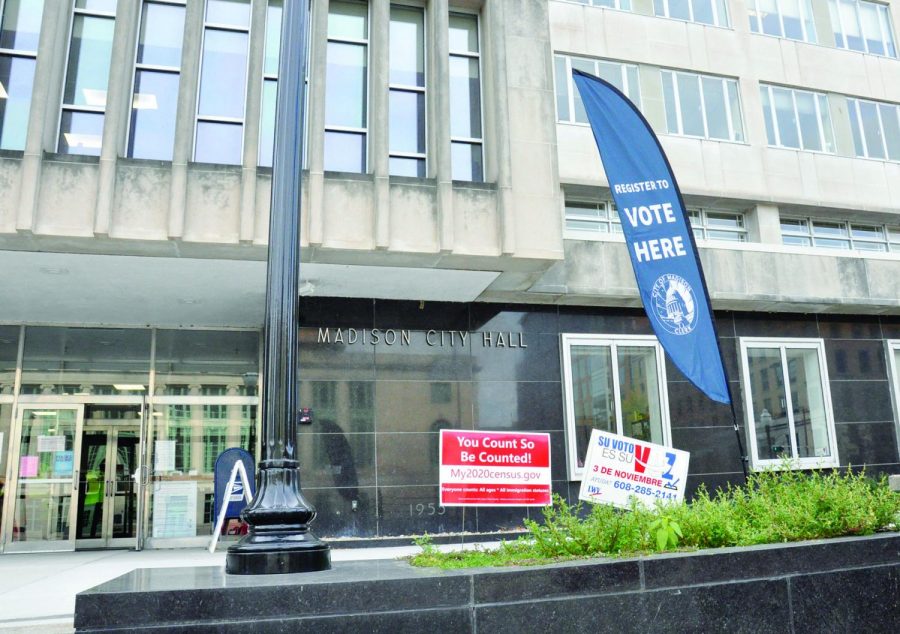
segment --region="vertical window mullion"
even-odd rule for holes
[[[794,460],[798,459],[798,453],[796,443],[796,435],[790,379],[786,355],[786,346],[779,346],[781,356],[782,372],[785,390],[786,413],[788,417],[791,452],[791,459]]]
[[[870,157],[870,154],[864,128],[859,100],[854,100],[854,107],[859,133],[864,155],[866,157]]]
[[[886,134],[881,113],[881,109],[876,102],[874,107],[878,121],[878,127],[881,139],[881,143],[884,157],[887,161],[889,158],[887,143]]]
[[[800,123],[799,111],[797,106],[796,97],[796,90],[790,90],[793,113],[800,149],[805,150],[801,126]]]
[[[824,119],[821,111],[819,98],[815,93],[811,93],[815,109],[820,145],[825,152],[827,148],[826,137],[824,131]],[[798,114],[798,124],[799,122],[799,112]]]
[[[624,427],[621,403],[620,383],[618,365],[618,346],[615,342],[609,345],[610,351],[612,379],[613,379],[613,395],[616,418],[616,433],[620,435],[624,435]]]
[[[568,122],[575,122],[575,106],[573,90],[574,92],[574,81],[572,71],[572,61],[570,57],[566,55],[565,60],[568,109]]]
[[[731,110],[729,86],[728,82],[733,80],[722,79],[724,103],[728,129],[729,139],[736,142],[736,134],[734,128],[734,123]]]
[[[709,138],[709,133],[706,109],[706,96],[703,82],[700,76],[696,75],[697,86],[700,97],[701,117],[703,122],[704,136],[705,138]]]
[[[680,96],[679,87],[679,74],[673,71],[669,71],[672,77],[673,93],[676,115],[676,121],[679,135],[683,135],[683,127]]]
[[[772,120],[774,133],[777,147],[784,147],[780,135],[780,127],[777,118],[777,112],[775,106],[774,92],[771,86],[765,86],[769,96],[769,107]]]

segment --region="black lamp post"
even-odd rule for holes
[[[298,302],[300,250],[299,212],[300,203],[305,82],[310,0],[284,0],[277,103],[267,275],[261,449],[256,495],[251,505],[240,514],[249,525],[249,534],[227,550],[226,572],[233,574],[261,574],[307,572],[330,569],[330,548],[311,533],[308,525],[316,516],[315,509],[303,498],[295,444],[298,409]]]

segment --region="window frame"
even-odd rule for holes
[[[561,0],[571,4],[575,4],[595,8],[632,12],[633,11],[632,0],[610,0],[616,6],[608,6],[604,4],[600,4],[601,0]],[[620,5],[627,3],[627,8]]]
[[[747,144],[743,114],[743,108],[741,104],[740,84],[737,78],[728,77],[669,68],[660,68],[660,82],[665,73],[672,75],[673,103],[678,131],[674,132],[669,129],[668,117],[666,117],[666,134],[688,138],[702,139],[711,141]],[[685,133],[680,99],[679,76],[688,76],[696,79],[699,93],[701,110],[704,132],[703,136]],[[728,138],[710,137],[707,104],[707,98],[703,85],[703,79],[720,80],[722,84],[725,108],[725,116],[728,129]],[[729,82],[734,83],[740,110],[738,117],[741,127],[741,139],[735,138],[734,115],[729,97]],[[662,96],[664,112],[668,110],[666,106],[666,91],[663,87]]]
[[[900,254],[900,227],[887,224],[860,222],[855,222],[851,220],[838,220],[800,216],[792,216],[788,215],[780,218],[780,229],[782,236],[782,244],[786,246],[825,249],[837,251],[851,251],[868,254],[875,253]],[[826,224],[839,225],[846,233],[841,236],[816,235],[816,222],[821,226]],[[878,228],[881,232],[881,238],[876,238],[854,235],[854,229],[862,230],[866,228]],[[816,244],[816,237],[823,239],[846,241],[848,246],[844,247],[824,244]],[[785,232],[784,221],[802,223],[806,231],[798,230]],[[783,241],[786,236],[790,238],[806,240],[806,245]],[[879,245],[885,248],[860,248],[856,244]]]
[[[578,121],[575,117],[575,99],[576,89],[572,75],[572,60],[577,59],[592,62],[594,66],[594,74],[599,76],[597,69],[599,63],[617,64],[620,68],[620,72],[622,76],[622,84],[625,89],[623,92],[636,107],[640,110],[642,106],[643,97],[640,84],[640,65],[637,64],[602,58],[587,57],[579,55],[571,55],[566,53],[554,52],[553,57],[554,74],[556,58],[562,58],[565,62],[567,106],[569,119],[562,119],[560,115],[556,92],[556,77],[554,81],[554,104],[556,111],[556,122],[588,127],[591,123]],[[634,101],[628,77],[628,68],[634,68],[638,81],[635,89],[637,94],[637,101]]]
[[[745,243],[750,241],[746,224],[746,216],[745,212],[703,207],[688,207],[687,211],[691,229],[694,233],[696,239],[711,242],[734,243]],[[733,216],[738,219],[739,228],[734,229],[725,227],[709,227],[709,213]],[[714,237],[709,237],[709,231],[716,231],[736,235],[739,239],[731,240]],[[694,223],[696,217],[698,222]]]
[[[370,168],[371,144],[370,134],[371,124],[371,110],[370,103],[372,92],[371,76],[372,68],[372,47],[371,43],[372,9],[371,3],[366,0],[341,0],[348,2],[366,5],[366,39],[330,36],[326,27],[325,39],[326,47],[325,57],[326,71],[324,91],[327,91],[328,78],[327,74],[328,54],[328,44],[333,42],[360,46],[364,46],[366,63],[365,76],[365,128],[324,124],[324,138],[331,132],[355,134],[363,137],[365,146],[363,170],[359,172],[350,172],[368,174]],[[327,141],[324,142],[323,157],[327,153]],[[325,171],[332,171],[325,167]],[[331,8],[329,3],[329,16]]]
[[[616,236],[624,240],[624,234],[614,201],[604,200],[585,200],[572,198],[564,200],[564,229],[566,233],[584,239],[593,239]],[[606,218],[584,214],[569,214],[570,205],[578,205],[582,206],[589,205],[596,208],[605,207]],[[597,227],[605,226],[607,230],[590,230],[566,226],[570,219],[575,221],[596,223]]]
[[[772,124],[772,128],[775,138],[773,143],[767,138],[767,147],[832,155],[836,154],[836,141],[834,131],[834,123],[831,116],[829,99],[827,93],[794,88],[780,85],[763,83],[758,84],[761,92],[764,88],[767,92],[769,115]],[[799,147],[782,144],[775,102],[774,89],[780,89],[789,91],[791,95],[792,111],[796,124]],[[797,101],[797,92],[812,95],[816,111],[817,125],[820,143],[823,149],[809,149],[804,147],[803,135]],[[828,137],[822,115],[822,109],[820,103],[820,96],[828,107],[826,111],[828,115],[832,149],[828,151]]]
[[[835,468],[840,466],[833,409],[824,338],[739,337],[740,373],[743,392],[746,438],[749,449],[750,466],[754,470],[773,469],[782,470],[788,462],[790,469],[802,469]],[[753,411],[753,401],[749,367],[748,351],[755,348],[779,348],[783,383],[791,444],[791,458],[759,459],[756,438],[756,421]],[[789,379],[786,354],[788,349],[816,350],[820,376],[819,377],[825,413],[825,421],[831,455],[827,457],[816,456],[805,458],[795,457],[796,447],[796,435],[791,390]]]
[[[250,69],[250,54],[252,38],[252,0],[247,0],[248,8],[248,21],[245,27],[208,21],[209,0],[204,0],[202,31],[199,46],[199,61],[197,75],[196,103],[194,109],[192,143],[191,160],[197,163],[197,138],[200,122],[236,125],[241,125],[239,156],[237,163],[220,163],[226,165],[243,166],[246,131],[247,98],[249,85]],[[203,56],[208,30],[224,31],[235,33],[244,33],[247,37],[247,47],[245,55],[244,83],[242,105],[242,114],[241,118],[213,115],[201,115],[200,107],[204,69],[204,60]]]
[[[423,80],[422,86],[416,86],[408,84],[396,84],[390,81],[390,52],[388,52],[388,99],[390,111],[390,97],[393,92],[422,94],[423,102],[422,115],[424,119],[424,148],[421,153],[401,152],[392,150],[390,146],[390,130],[388,130],[388,172],[391,177],[390,158],[422,160],[424,168],[424,178],[429,175],[428,147],[429,143],[428,88],[431,79],[430,75],[429,50],[428,7],[400,2],[391,2],[389,8],[389,22],[393,21],[392,12],[394,8],[411,10],[415,10],[421,13],[422,21],[422,46]],[[483,134],[483,97],[482,99],[482,136]],[[481,81],[481,68],[479,62],[479,81]],[[390,126],[390,112],[388,112],[388,123]],[[482,143],[482,157],[484,156]],[[479,51],[481,45],[479,39]]]
[[[265,31],[262,38],[264,48],[260,98],[259,139],[257,157],[257,167],[274,168],[275,126],[273,122],[272,149],[272,155],[264,158],[262,153],[264,145],[262,139],[265,129],[263,125],[263,118],[265,114],[265,93],[267,83],[272,82],[275,86],[275,95],[277,100],[278,75],[279,71],[280,59],[281,29],[279,28],[278,39],[279,45],[279,56],[276,62],[275,73],[266,72],[265,61],[265,47],[270,35],[270,30],[273,26],[269,19],[272,0],[266,0],[266,10]],[[306,125],[304,125],[303,166],[306,167]],[[281,17],[279,21],[279,27],[283,24],[284,16],[284,5],[282,0],[281,5]],[[304,82],[308,85],[308,77],[304,77]],[[305,90],[306,99],[308,102],[308,90]],[[304,110],[308,111],[304,102]],[[273,111],[273,120],[276,116]]]
[[[856,158],[893,162],[900,162],[900,154],[895,158],[891,157],[883,115],[882,106],[888,106],[893,108],[897,119],[898,130],[900,130],[900,104],[853,97],[847,97],[848,115],[852,127],[851,134],[854,138],[854,151]],[[863,103],[868,103],[875,107],[882,143],[883,157],[870,156],[868,141],[866,137],[861,105]],[[863,154],[856,152],[856,143],[858,137]],[[900,146],[900,137],[896,141]]]
[[[33,60],[36,69],[37,56],[38,54],[37,47],[35,50],[15,48],[0,48],[0,58],[4,57],[26,59]],[[0,26],[1,28],[6,17],[5,12],[7,5],[7,0],[0,0]],[[43,15],[46,10],[46,0],[42,6],[41,23],[39,31],[43,29]],[[29,98],[29,111],[32,97],[33,99],[34,70],[32,73],[32,93]],[[7,148],[7,149],[24,151],[24,142],[22,148]],[[68,50],[67,48],[66,59],[68,58]],[[30,122],[30,111],[28,119]],[[57,144],[58,142],[58,132],[57,134]],[[37,36],[40,37],[40,31]],[[8,99],[8,96],[3,99]]]
[[[615,403],[617,434],[623,432],[623,422],[621,408],[621,396],[618,372],[618,356],[616,352],[619,346],[649,348],[655,350],[659,405],[664,446],[672,446],[671,420],[669,406],[665,355],[662,347],[655,335],[636,335],[561,333],[560,338],[560,345],[563,379],[562,383],[567,467],[569,481],[580,481],[583,477],[585,467],[578,467],[577,443],[575,425],[573,378],[571,359],[571,346],[609,347],[611,355],[611,374],[613,381],[613,399]]]
[[[60,95],[60,111],[57,121],[56,134],[54,138],[54,147],[56,152],[60,154],[73,155],[99,156],[102,152],[102,138],[106,120],[106,106],[72,105],[65,103],[66,83],[70,73],[69,62],[76,18],[79,14],[91,17],[110,19],[113,23],[113,38],[111,46],[114,42],[117,13],[92,9],[79,8],[75,6],[75,0],[70,0],[68,12],[68,20],[67,39],[64,56],[61,90]],[[64,152],[60,151],[60,135],[62,131],[63,118],[66,112],[79,112],[103,115],[103,127],[100,134],[101,143],[97,150],[97,154]],[[107,97],[109,88],[109,76],[107,76]]]
[[[763,29],[761,16],[764,12],[759,7],[759,0],[748,0],[747,4],[750,33],[811,44],[818,44],[818,36],[815,26],[815,15],[811,13],[807,15],[807,9],[812,10],[810,0],[798,0],[798,6],[800,13],[800,24],[803,35],[803,39],[788,37],[784,22],[784,13],[782,9],[781,0],[774,0],[781,30],[781,34],[766,33]],[[759,30],[753,29],[754,17],[759,25]],[[812,23],[812,33],[807,28],[807,20]]]
[[[170,74],[178,76],[180,85],[182,63],[177,67],[150,64],[138,62],[138,51],[141,44],[141,29],[147,4],[159,4],[184,7],[186,18],[187,0],[141,0],[138,16],[132,67],[130,93],[131,97],[128,114],[126,121],[126,128],[124,156],[128,158],[135,158],[130,150],[133,130],[133,117],[136,81],[139,71],[146,71]],[[173,134],[173,157],[168,160],[170,161],[174,158],[174,145],[175,139]],[[184,47],[182,41],[182,57],[181,62],[183,62],[184,54]],[[173,132],[175,124],[173,120]]]
[[[897,43],[894,37],[893,26],[890,13],[890,5],[885,3],[866,0],[828,0],[827,4],[833,32],[835,36],[835,47],[841,49],[893,59],[898,58]],[[881,41],[886,53],[870,52],[868,40],[865,36],[863,24],[861,17],[860,7],[863,3],[874,6],[878,19]],[[848,44],[844,20],[840,6],[842,4],[852,4],[854,14],[863,44],[863,50],[851,48]],[[843,43],[838,43],[838,34]],[[893,47],[894,55],[888,52]],[[837,23],[834,22],[837,16]]]
[[[665,12],[661,14],[656,12],[657,2],[653,2],[654,11],[653,15],[657,17],[710,26],[729,29],[731,28],[730,17],[726,1],[722,5],[725,10],[725,16],[719,16],[719,3],[715,0],[710,0],[710,4],[713,15],[713,23],[700,22],[695,19],[693,2],[689,1],[687,3],[688,10],[690,17],[687,19],[671,16],[669,4],[671,0],[658,0]]]
[[[449,70],[449,60],[455,57],[461,57],[469,59],[476,59],[478,63],[479,99],[479,112],[481,132],[481,138],[453,136],[451,131],[450,139],[451,180],[466,182],[487,182],[487,171],[485,145],[485,102],[483,52],[484,48],[482,22],[480,14],[476,12],[462,10],[453,6],[448,13],[448,19],[455,14],[474,18],[478,47],[478,52],[453,50],[448,44],[447,57]],[[454,142],[479,147],[481,156],[482,176],[480,180],[468,180],[454,178],[452,172],[452,150]],[[448,121],[446,125],[450,126],[452,122]]]
[[[887,365],[890,379],[895,431],[899,440],[900,438],[900,363],[897,362],[900,357],[900,339],[885,339],[885,345],[886,353],[888,357],[888,363]],[[898,451],[898,457],[900,457],[900,451]]]

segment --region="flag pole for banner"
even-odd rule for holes
[[[747,461],[719,335],[699,254],[685,204],[672,167],[652,127],[637,107],[616,87],[603,79],[574,68],[573,78],[583,102],[620,217],[643,306],[660,343],[673,362],[697,388],[714,401],[723,403],[726,396],[730,405],[744,479],[748,476]],[[700,319],[682,332],[672,329],[672,324],[662,325],[661,315],[655,315],[648,304],[661,280],[675,278],[686,287],[688,295],[696,295],[688,283],[672,271],[685,276],[702,288],[706,312],[718,355],[719,366],[716,372],[704,373],[704,363],[700,363],[696,346],[703,342],[694,340],[689,356],[693,364],[685,364],[684,342],[676,344],[670,335],[692,334]],[[647,275],[652,272],[648,254],[650,239],[641,242],[644,264],[638,250],[638,243],[629,243],[632,238],[649,237],[638,229],[638,223],[632,218],[633,227],[628,227],[625,218],[628,208],[619,201],[620,196],[625,200],[632,199],[633,205],[640,204],[656,208],[658,219],[661,208],[667,207],[670,214],[674,211],[669,203],[662,205],[634,200],[636,193],[656,189],[656,184],[665,184],[667,190],[670,184],[656,178],[664,174],[670,181],[679,205],[678,224],[675,215],[668,216],[666,222],[675,223],[673,230],[683,231],[686,236],[674,233],[672,239],[652,240],[656,249],[654,260],[687,255],[683,248],[676,252],[685,236],[690,245],[696,272],[683,267],[684,274],[673,265],[654,283],[653,294],[648,294]],[[611,154],[619,153],[607,168],[603,160],[603,144]],[[628,132],[628,109],[640,125]],[[655,162],[652,150],[645,140],[651,139],[663,164]],[[610,100],[592,82],[607,90],[615,99]],[[653,186],[648,188],[630,189],[632,184]],[[636,216],[639,207],[632,206],[632,214]],[[665,313],[669,311],[667,295]],[[666,315],[666,321],[671,321],[671,315]],[[652,219],[643,224],[653,225]],[[644,147],[635,149],[640,142]],[[620,118],[612,121],[616,113]],[[598,132],[605,127],[606,133]],[[661,273],[658,268],[653,275]]]

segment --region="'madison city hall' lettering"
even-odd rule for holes
[[[411,344],[413,334],[424,336],[424,343],[430,347],[465,347],[471,340],[471,344],[489,348],[528,348],[524,333],[491,331],[476,333],[454,330],[443,330],[413,331],[406,329],[358,329],[318,328],[317,343],[333,344],[394,345],[407,346]]]

